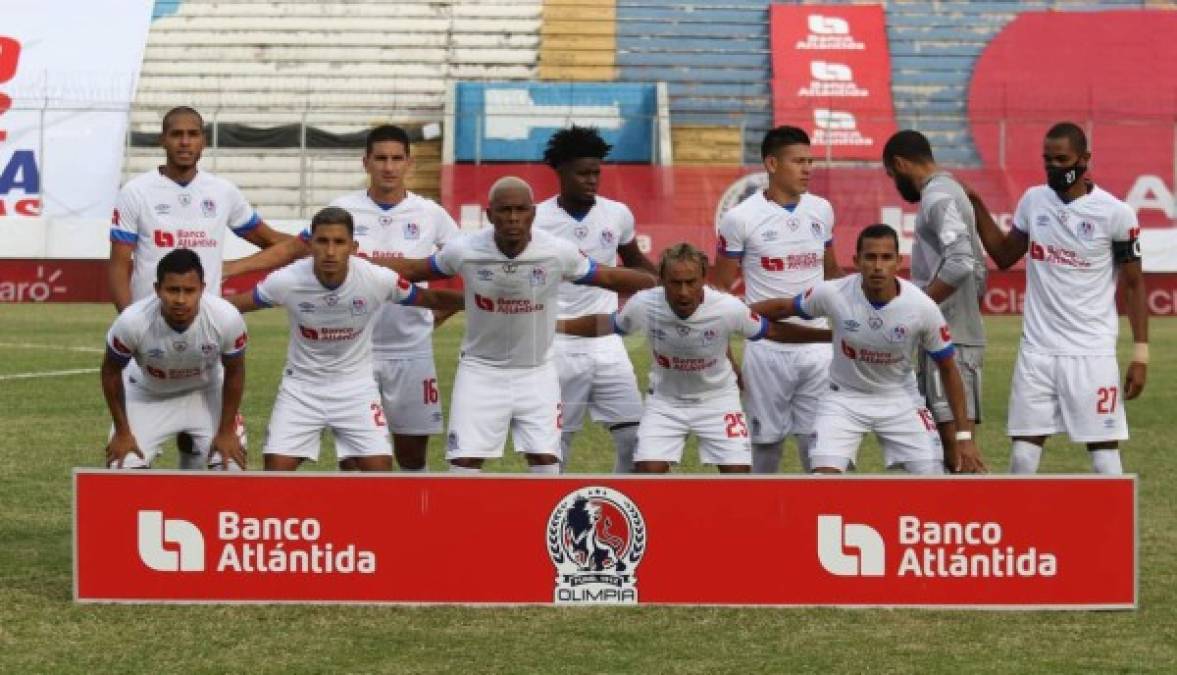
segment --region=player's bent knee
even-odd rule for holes
[[[482,458],[469,457],[458,457],[450,460],[450,464],[459,468],[476,469],[481,469],[483,465],[484,461]]]
[[[547,465],[559,463],[559,457],[556,455],[548,453],[525,453],[526,462],[530,465]]]
[[[297,470],[305,458],[276,454],[266,454],[264,457],[264,470],[269,471],[292,471]]]
[[[669,473],[670,469],[670,463],[662,461],[639,461],[634,464],[636,473]]]
[[[375,456],[355,457],[357,470],[366,472],[385,471],[392,471],[392,457],[388,455],[379,455]]]
[[[737,465],[718,465],[718,472],[725,474],[746,474],[751,473],[751,465],[739,464]]]

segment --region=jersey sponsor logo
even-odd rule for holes
[[[245,347],[248,341],[248,334],[244,332],[235,339],[234,344],[234,349],[239,350]]]
[[[301,335],[308,340],[328,342],[339,342],[352,340],[362,334],[362,329],[351,327],[320,327],[316,328],[305,326],[300,324],[298,327]]]
[[[541,287],[547,284],[547,271],[542,267],[537,266],[532,269],[529,280],[531,287]]]
[[[183,207],[188,207],[191,203],[191,195],[187,193],[181,193],[178,197],[179,204]]]
[[[406,222],[403,228],[403,237],[407,240],[416,240],[420,239],[421,231],[420,233],[420,228],[415,222]]]
[[[351,306],[351,314],[354,316],[358,316],[365,315],[368,310],[367,304],[364,298],[357,297],[352,299]],[[411,285],[402,278],[398,283],[399,287],[403,281],[405,285],[401,287],[403,288]]]
[[[843,321],[843,329],[849,332],[855,332],[860,329],[861,325],[858,321],[851,319],[847,319]]]
[[[138,522],[137,533],[138,554],[141,562],[151,570],[163,572],[199,572],[205,570],[205,551],[204,538],[197,526],[188,521],[179,519],[165,519],[161,511],[139,511],[137,515]]]
[[[761,257],[761,264],[763,269],[772,272],[780,272],[788,270],[795,270],[814,269],[822,264],[820,256],[815,252],[789,254],[783,257]]]
[[[1030,242],[1030,258],[1035,261],[1075,268],[1088,268],[1092,266],[1091,262],[1075,251],[1050,244],[1044,245],[1038,242]]]
[[[636,570],[645,553],[647,534],[645,520],[635,503],[619,491],[604,486],[589,486],[569,493],[557,503],[549,518],[546,530],[547,551],[556,571],[554,600],[556,604],[636,604],[638,600]]]
[[[844,355],[848,358],[853,360],[857,358],[857,354],[856,350],[843,340],[841,343],[841,350]]]
[[[318,340],[319,336],[318,331],[310,327],[304,326],[300,324],[298,327],[301,335],[305,338],[309,340]]]
[[[405,254],[400,251],[375,249],[368,253],[360,252],[359,255],[364,258],[373,260],[405,258]]]
[[[476,293],[474,296],[476,308],[493,313],[495,308],[493,299],[491,299]]]
[[[143,371],[149,375],[155,378],[160,379],[167,379],[167,374],[162,370],[153,366],[148,365],[143,367]]]
[[[573,229],[573,233],[576,238],[583,240],[588,236],[589,230],[587,226],[582,224],[577,224]]]
[[[783,259],[778,257],[769,257],[761,257],[761,265],[764,270],[772,272],[777,272],[784,271],[785,267],[785,263]]]
[[[214,200],[210,198],[206,198],[202,200],[201,205],[202,215],[207,218],[212,218],[216,216],[216,204]]]
[[[172,233],[159,229],[153,231],[153,242],[157,247],[166,248],[171,248],[176,246],[175,237]]]
[[[817,551],[820,564],[829,573],[836,576],[885,576],[885,546],[882,536],[873,528],[865,524],[844,523],[841,515],[818,515],[817,530]],[[856,553],[847,553],[846,549],[855,549]]]

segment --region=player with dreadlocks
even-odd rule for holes
[[[597,195],[603,161],[611,148],[595,128],[574,126],[553,133],[546,147],[543,160],[558,174],[559,193],[537,205],[533,227],[573,243],[598,264],[613,265],[619,257],[622,265],[656,274],[655,267],[640,250],[635,238],[634,217],[626,204]],[[561,389],[563,426],[561,448],[563,468],[568,466],[574,433],[581,429],[586,411],[610,430],[616,450],[615,473],[633,472],[633,457],[637,442],[637,431],[643,408],[633,368],[620,336],[580,337],[557,334],[555,354]],[[609,314],[618,310],[618,294],[599,288],[563,283],[559,293],[559,317],[563,319],[592,314]]]

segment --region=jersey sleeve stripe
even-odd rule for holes
[[[122,354],[109,345],[107,345],[106,352],[109,358],[120,366],[124,366],[128,364],[132,357],[129,355]]]
[[[139,236],[135,233],[113,228],[110,231],[110,240],[115,243],[136,244]]]
[[[929,356],[938,363],[953,356],[955,352],[955,348],[953,344],[948,344],[947,346],[940,350],[933,352],[929,352]]]
[[[259,214],[255,211],[245,223],[233,228],[233,232],[237,235],[242,236],[257,228],[261,221]]]
[[[244,354],[248,346],[244,346],[240,348],[232,351],[226,352],[222,352],[222,357],[227,357],[231,358],[240,356]]]
[[[766,317],[760,317],[760,327],[756,334],[747,338],[749,341],[757,341],[763,339],[767,334],[770,327],[770,323]]]
[[[724,257],[729,258],[738,259],[743,258],[745,254],[744,251],[730,251],[720,246],[717,250],[718,254]]]
[[[610,317],[613,332],[618,335],[624,336],[627,334],[620,325],[617,320],[617,313],[613,312]]]
[[[309,243],[311,237],[311,233],[309,228],[303,230],[296,236],[304,243]]]
[[[436,254],[428,256],[428,263],[431,270],[436,274],[450,279],[453,275],[445,273],[439,265],[436,258]]]
[[[815,319],[804,309],[804,298],[803,294],[799,294],[794,297],[794,307],[798,317],[807,320]]]
[[[259,288],[255,288],[253,291],[253,298],[254,302],[258,307],[265,308],[269,308],[274,305],[269,300],[264,297]]]
[[[573,281],[574,284],[579,284],[581,285],[589,283],[595,279],[598,269],[598,265],[595,260],[589,258],[589,269],[583,276]]]
[[[406,306],[411,306],[415,304],[417,299],[420,294],[419,288],[414,284],[410,284],[408,296],[397,302],[398,304]]]

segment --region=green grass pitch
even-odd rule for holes
[[[1170,346],[1177,343],[1177,320],[1152,321],[1153,362],[1144,398],[1127,404],[1133,438],[1125,445],[1124,468],[1140,475],[1140,609],[1135,612],[980,612],[904,610],[643,608],[424,608],[292,606],[76,606],[71,601],[71,468],[99,465],[109,422],[96,375],[103,337],[114,315],[108,305],[0,305],[0,622],[0,673],[55,672],[464,672],[672,672],[676,673],[821,672],[1174,672],[1177,668],[1177,467],[1170,423],[1177,412],[1177,369]],[[250,315],[251,340],[244,407],[255,461],[284,358],[287,322],[281,310]],[[990,317],[981,448],[994,470],[1006,470],[1005,409],[1020,319]],[[606,473],[612,465],[609,437],[597,427],[579,435],[572,470]],[[435,345],[442,395],[448,401],[461,331],[461,316],[438,330]],[[1047,446],[1042,471],[1087,473],[1090,466],[1082,449],[1057,438]],[[863,471],[880,470],[878,447],[869,441],[861,453]],[[649,358],[640,340],[627,342],[642,379]],[[521,471],[524,464],[509,453],[490,470]],[[430,468],[442,469],[440,439],[433,439]],[[11,376],[73,370],[88,372],[21,378]],[[693,456],[679,471],[703,471]],[[797,470],[792,450],[786,453],[786,470]],[[161,466],[174,467],[175,451],[168,451]],[[1125,326],[1120,347],[1130,348]]]

